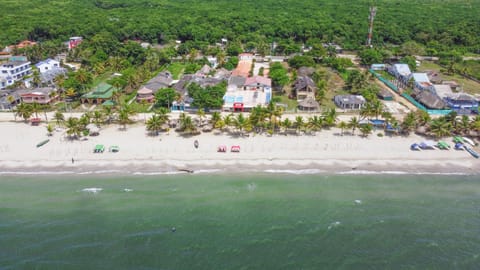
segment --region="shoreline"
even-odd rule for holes
[[[0,175],[70,174],[75,175],[98,174],[111,175],[153,175],[185,173],[219,173],[238,174],[261,173],[316,174],[438,174],[475,175],[480,174],[479,160],[474,158],[467,151],[443,150],[410,151],[410,144],[426,140],[415,134],[408,136],[378,137],[375,133],[366,138],[355,135],[340,136],[338,129],[323,130],[314,135],[251,135],[247,137],[237,137],[225,134],[207,133],[191,137],[185,137],[173,132],[154,137],[148,136],[144,125],[135,125],[122,132],[115,125],[102,128],[99,136],[89,137],[84,140],[67,140],[63,135],[65,130],[57,130],[52,137],[47,137],[45,126],[30,126],[17,123],[0,123],[0,128],[3,134],[0,143]],[[92,153],[96,144],[103,144],[106,149],[104,153]],[[121,150],[117,153],[107,152],[110,145],[117,145]],[[222,153],[216,152],[219,145],[226,145],[227,151]],[[231,152],[230,148],[237,145],[241,147],[240,153]],[[40,148],[35,146],[45,139],[51,140]],[[199,143],[199,148],[193,147],[196,139]]]
[[[404,161],[392,160],[388,161],[370,160],[357,161],[339,160],[334,161],[328,160],[311,160],[307,162],[303,160],[255,160],[255,164],[250,163],[215,161],[199,161],[184,163],[178,160],[174,163],[161,161],[146,161],[116,160],[114,164],[108,164],[109,168],[105,168],[106,163],[95,164],[95,161],[77,161],[72,165],[65,162],[61,164],[41,161],[31,163],[28,167],[17,162],[0,162],[0,175],[92,175],[115,176],[144,176],[190,174],[224,174],[237,175],[260,174],[283,174],[306,175],[412,175],[480,175],[480,171],[473,169],[467,165],[449,162],[444,165],[433,164],[429,161],[410,160]],[[391,165],[395,162],[396,166]]]

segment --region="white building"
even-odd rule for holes
[[[32,69],[29,61],[10,61],[0,65],[0,88],[2,89],[8,86],[13,85],[16,81],[20,81],[26,76],[32,74]]]
[[[49,58],[36,64],[35,65],[39,71],[40,73],[44,73],[54,69],[60,68],[60,62],[57,61]]]

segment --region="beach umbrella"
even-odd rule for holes
[[[479,137],[479,133],[477,131],[473,130],[469,130],[468,132],[468,136],[473,137]]]
[[[160,130],[168,130],[170,128],[169,124],[165,123],[163,124],[162,124],[160,128],[162,129]]]
[[[213,126],[210,124],[206,125],[205,125],[202,130],[204,132],[211,132],[213,130]]]
[[[91,135],[96,134],[98,134],[100,130],[99,127],[94,124],[88,124],[86,127],[89,131]]]
[[[168,127],[174,128],[178,125],[178,121],[173,119],[171,120],[170,120],[168,124],[170,126]]]
[[[416,133],[421,135],[425,135],[427,131],[427,128],[424,126],[420,126],[416,129]]]

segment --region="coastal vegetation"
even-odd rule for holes
[[[53,43],[67,40],[69,36],[79,35],[91,40],[97,33],[106,32],[119,41],[138,39],[154,43],[164,44],[176,40],[181,40],[186,51],[192,48],[204,50],[208,44],[213,44],[223,38],[234,41],[226,52],[233,55],[241,52],[239,44],[248,44],[247,49],[257,48],[265,52],[269,50],[269,44],[273,41],[278,43],[276,53],[283,54],[298,51],[301,43],[313,44],[320,40],[326,42],[336,42],[348,49],[357,49],[365,43],[368,26],[368,8],[372,1],[336,1],[328,0],[316,1],[310,0],[301,2],[289,0],[279,2],[271,0],[259,2],[248,1],[235,2],[223,0],[211,1],[173,1],[113,0],[64,2],[57,0],[50,0],[47,4],[39,6],[35,1],[1,1],[0,10],[10,10],[1,20],[0,45],[8,45],[27,38],[38,41],[50,41],[42,45],[48,47]],[[479,0],[435,1],[406,0],[408,1],[375,1],[378,11],[375,21],[375,33],[373,37],[373,45],[402,44],[412,41],[420,43],[426,52],[432,54],[453,49],[463,52],[479,52],[480,36],[478,10]],[[416,12],[411,12],[413,6]]]

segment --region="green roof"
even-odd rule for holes
[[[94,99],[99,98],[104,99],[108,99],[112,97],[114,91],[115,91],[119,90],[117,89],[111,85],[106,83],[101,83],[89,93],[82,95],[82,98]]]

